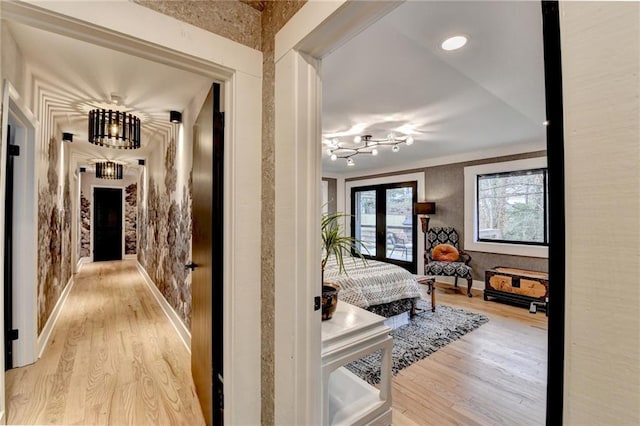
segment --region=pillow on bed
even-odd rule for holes
[[[459,259],[459,253],[457,249],[453,246],[449,244],[440,244],[433,248],[432,253],[432,258],[437,261],[454,262]]]

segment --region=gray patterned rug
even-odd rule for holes
[[[430,304],[421,299],[417,306],[425,311],[419,313],[405,325],[391,331],[390,335],[393,339],[392,362],[392,371],[394,376],[401,370],[433,353],[439,349],[477,328],[489,320],[485,315],[474,313],[444,305],[437,305],[435,312],[431,312]],[[380,364],[381,352],[379,351],[346,365],[347,369],[371,384],[380,383]]]

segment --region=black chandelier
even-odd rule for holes
[[[353,166],[355,163],[352,157],[361,154],[378,155],[378,147],[383,146],[391,146],[393,152],[398,152],[400,144],[411,145],[414,143],[414,139],[411,135],[407,136],[399,136],[391,133],[385,138],[374,138],[370,135],[355,136],[353,140],[353,144],[348,143],[344,143],[337,139],[328,140],[324,142],[328,147],[327,152],[333,162],[339,158],[346,160],[348,166]]]
[[[89,111],[89,119],[88,128],[89,142],[96,145],[121,149],[136,149],[140,148],[140,119],[131,114],[126,113],[114,110],[97,109]]]
[[[121,164],[110,161],[96,163],[95,174],[96,178],[105,179],[119,180],[123,179],[123,165]]]

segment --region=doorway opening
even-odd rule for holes
[[[122,260],[122,243],[123,237],[122,230],[123,216],[122,189],[118,188],[94,187],[93,192],[93,261]]]
[[[323,59],[322,72],[326,69],[325,58],[340,49],[351,40],[355,38],[392,9],[403,6],[412,2],[404,2],[381,6],[373,10],[364,11],[364,7],[352,4],[344,5],[331,11],[321,10],[328,18],[310,19],[312,6],[308,8],[306,18],[291,22],[281,30],[282,37],[276,42],[276,108],[284,114],[276,123],[276,162],[280,161],[281,167],[304,164],[308,167],[319,167],[321,153],[328,147],[324,145],[322,151],[318,148],[323,141],[316,135],[308,138],[308,145],[302,148],[294,142],[308,135],[314,135],[314,131],[320,127],[320,121],[317,117],[321,97],[318,93],[318,83],[320,79],[320,59]],[[549,174],[555,174],[556,178],[549,191],[550,200],[556,199],[551,194],[562,194],[562,165],[557,160],[562,158],[562,134],[556,132],[562,126],[562,117],[545,108],[545,102],[557,101],[562,95],[558,88],[559,67],[550,78],[545,73],[547,63],[543,67],[538,67],[537,79],[544,81],[538,93],[542,100],[542,111],[550,120],[546,129],[542,127],[545,120],[533,120],[530,125],[542,131],[543,139],[549,134],[548,140],[537,140],[538,152],[548,150],[548,156],[554,156],[554,161],[549,161]],[[365,67],[355,80],[343,79],[343,89],[351,95],[353,103],[368,106],[382,107],[399,104],[393,103],[393,89],[386,92],[387,86],[378,82],[374,87],[389,96],[380,102],[365,102],[351,90],[362,81],[361,77],[369,74],[378,75],[379,69],[389,64],[396,66],[396,70],[381,72],[404,82],[409,81],[398,76],[399,72],[407,68],[416,73],[424,72],[424,68],[410,66],[403,63],[399,54],[393,59],[367,61],[361,58],[359,53],[353,56],[357,66]],[[552,31],[559,32],[559,27],[551,21],[549,15],[544,15],[544,37],[542,33],[542,9],[550,9],[537,3],[532,5],[537,9],[535,15],[538,19],[538,41],[546,58],[549,54],[555,57],[559,55],[558,46],[547,45],[547,25]],[[308,202],[319,196],[321,176],[312,182],[313,173],[295,171],[287,176],[296,181],[298,185],[309,191]],[[287,209],[289,201],[286,197],[282,202],[276,204],[276,215],[282,213],[298,227],[309,214],[302,203],[295,205],[293,215]],[[562,246],[559,241],[564,235],[560,229],[550,224],[551,240],[556,242],[556,249],[554,259],[556,272],[563,269]],[[556,321],[562,321],[563,300],[562,295],[564,288],[563,276],[559,274],[554,277],[559,280],[553,292],[558,295],[557,304],[551,304],[555,309],[550,310],[549,322],[551,322],[551,313],[555,312]],[[545,394],[549,395],[549,388],[555,388],[562,379],[562,375],[548,376],[542,372],[547,380],[547,386],[542,391],[543,399],[547,399]],[[558,346],[549,353],[549,366],[552,366],[552,359],[561,360],[562,342],[553,340]],[[549,202],[552,217],[561,217],[564,213],[562,204]],[[289,255],[287,240],[276,240],[276,248]],[[380,112],[380,118],[377,122],[394,124],[394,117]],[[348,130],[355,133],[341,135],[352,137],[363,130],[354,121]],[[371,177],[386,176],[394,170],[383,168],[373,172]],[[494,157],[521,153],[526,151],[515,152],[501,149],[494,151]],[[283,265],[276,264],[276,276],[280,273],[295,273]],[[294,230],[293,226],[276,226],[276,236],[281,232],[286,235],[288,229]],[[292,92],[301,94],[290,101],[283,97],[278,99],[278,94],[286,95]],[[287,189],[286,180],[276,181],[277,191]],[[300,268],[301,259],[293,254],[287,258]],[[277,156],[282,151],[295,152],[292,160],[286,156]],[[362,177],[350,171],[347,178],[356,181]],[[313,149],[317,149],[316,156],[306,155],[305,149]],[[310,334],[315,330],[311,321],[305,324]],[[413,99],[414,91],[407,90],[405,100]],[[333,174],[326,173],[321,177],[341,180]],[[299,275],[313,275],[312,266]],[[346,199],[346,194],[341,194],[338,188],[338,201]],[[415,166],[415,162],[411,167],[404,169],[413,171],[415,167],[424,168],[424,164]],[[442,109],[435,108],[431,111],[436,115],[443,113]],[[416,39],[416,46],[425,43],[425,38]],[[474,161],[478,158],[463,159],[458,158],[457,162]],[[314,241],[311,231],[303,236]],[[297,386],[297,393],[306,391],[305,387]],[[461,94],[458,90],[449,90],[449,94]],[[309,358],[308,351],[313,351],[313,347],[308,348],[306,352],[302,351]],[[342,73],[350,68],[345,65],[342,69]],[[324,73],[322,85],[327,84]],[[427,175],[426,187],[431,184]],[[548,85],[551,79],[556,79],[555,83]],[[451,162],[456,162],[456,157],[452,155]],[[485,157],[488,152],[480,148]],[[295,30],[303,24],[305,28]],[[439,164],[428,164],[429,168]],[[450,211],[437,211],[441,213],[450,213]],[[320,211],[320,203],[315,203]],[[402,147],[399,152],[408,150]],[[423,24],[424,29],[431,27]],[[323,115],[323,124],[327,121]],[[279,315],[286,319],[288,315]],[[287,285],[281,284],[283,290]],[[547,341],[544,337],[539,341]],[[547,409],[547,414],[553,414]],[[291,376],[295,377],[295,370]],[[293,123],[290,127],[287,122]],[[542,358],[547,360],[543,353]]]

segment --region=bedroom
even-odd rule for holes
[[[322,67],[323,205],[327,212],[343,212],[353,217],[344,223],[345,233],[362,241],[361,247],[375,259],[398,264],[415,274],[422,274],[426,244],[419,217],[413,211],[414,202],[434,202],[436,211],[429,214],[428,228],[453,227],[459,235],[460,247],[471,254],[472,298],[466,298],[466,282],[455,289],[453,277],[437,276],[435,295],[438,303],[489,314],[489,324],[466,336],[483,355],[491,354],[490,345],[530,356],[521,366],[500,367],[492,357],[473,355],[474,347],[450,345],[440,351],[453,350],[441,357],[462,357],[469,376],[476,375],[476,381],[454,377],[455,361],[445,367],[442,380],[450,380],[454,386],[487,386],[489,411],[472,415],[464,411],[478,402],[460,397],[436,398],[439,404],[466,407],[450,410],[457,421],[506,422],[518,414],[531,423],[541,423],[544,418],[546,380],[546,321],[544,313],[530,315],[527,309],[492,300],[483,301],[485,271],[500,266],[547,273],[546,214],[545,194],[540,201],[542,206],[535,223],[536,231],[524,238],[509,237],[514,232],[485,225],[480,235],[476,230],[475,189],[476,175],[491,177],[500,184],[521,170],[538,170],[546,168],[545,106],[541,16],[538,3],[470,3],[406,2],[323,59]],[[422,375],[430,368],[427,357],[394,380],[394,423],[398,413],[409,423],[418,421],[421,410],[435,410],[427,395],[417,399],[408,389],[426,391],[420,383],[438,379]],[[529,394],[519,408],[510,411],[495,399],[508,389]],[[446,37],[461,34],[467,36],[467,44],[458,50],[446,51],[439,45]],[[492,372],[508,376],[514,367],[524,369],[510,378],[517,384],[494,383],[484,375]],[[546,191],[546,182],[536,188]],[[520,244],[504,242],[515,238]],[[439,391],[456,395],[452,389]],[[545,173],[535,178],[547,179]]]

